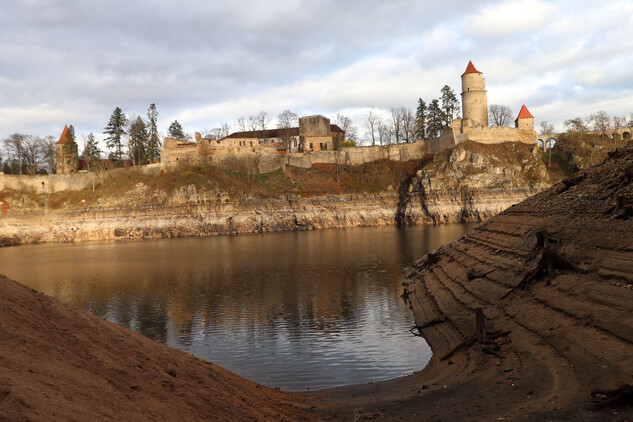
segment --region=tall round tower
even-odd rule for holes
[[[464,119],[471,118],[474,122],[488,128],[487,92],[485,89],[485,81],[482,73],[476,69],[470,60],[465,71],[462,75],[462,106]]]

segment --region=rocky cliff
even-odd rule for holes
[[[39,201],[41,196],[13,192],[11,199],[4,199],[5,207],[12,200],[9,212],[5,211],[0,219],[0,246],[45,242],[70,242],[96,240],[203,236],[398,224],[402,225],[453,222],[482,221],[543,189],[548,183],[548,176],[543,165],[531,147],[520,143],[489,145],[467,142],[437,155],[412,177],[406,178],[375,193],[347,193],[305,197],[291,192],[277,197],[259,198],[249,195],[236,197],[218,188],[212,189],[199,183],[168,189],[154,187],[156,179],[147,178],[131,184],[129,188],[89,201],[84,206],[53,209],[45,216]],[[328,184],[334,180],[320,179],[316,183]],[[185,171],[184,177],[201,176]],[[72,198],[78,204],[80,193]],[[65,199],[57,195],[56,201]],[[339,177],[332,173],[329,178]]]
[[[502,144],[488,145],[468,141],[441,152],[428,164],[422,168],[401,192],[399,212],[398,218],[402,224],[483,221],[549,186],[549,175],[535,148],[521,143],[506,142]]]

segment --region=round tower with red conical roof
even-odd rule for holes
[[[485,89],[485,81],[482,72],[477,70],[470,60],[465,71],[462,75],[462,110],[464,119],[471,119],[477,124],[488,127],[487,92]]]

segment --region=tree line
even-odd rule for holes
[[[381,117],[372,105],[365,120],[366,140],[373,145],[382,145],[408,143],[423,139],[436,138],[442,135],[443,130],[450,127],[454,119],[459,117],[459,102],[451,86],[446,85],[441,89],[439,98],[430,100],[429,104],[419,97],[415,115],[412,110],[404,106],[391,108],[389,117]]]
[[[128,159],[133,165],[147,164],[159,159],[161,142],[158,130],[158,113],[156,105],[151,103],[147,111],[146,120],[139,116],[126,115],[119,106],[115,108],[103,132],[105,136],[104,141],[109,151],[102,151],[96,138],[92,131],[83,140],[83,147],[78,159],[85,160],[87,169],[90,170],[103,165],[105,152],[110,165],[116,165]],[[51,174],[56,172],[56,137],[52,136],[39,137],[20,133],[13,133],[3,140],[4,156],[0,155],[0,169],[6,174]],[[168,136],[182,140],[186,140],[190,138],[184,131],[179,122],[176,120],[169,125]],[[77,143],[74,126],[69,124],[67,135],[71,140]]]

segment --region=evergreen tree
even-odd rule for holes
[[[158,112],[154,103],[151,103],[148,109],[148,127],[147,158],[151,161],[158,159],[160,156],[160,148],[161,144],[159,136],[158,137],[157,120]]]
[[[427,133],[429,138],[438,138],[441,134],[443,127],[443,113],[440,104],[439,99],[433,99],[430,104],[428,109],[427,120]]]
[[[415,139],[426,139],[427,135],[427,128],[426,130],[427,122],[427,106],[425,102],[420,98],[419,98],[418,102],[418,106],[416,111],[415,124]]]
[[[102,153],[94,136],[91,132],[87,137],[84,144],[84,149],[81,158],[85,160],[87,164],[89,170],[93,168],[98,161],[101,160],[101,155]]]
[[[441,100],[442,122],[443,127],[446,128],[450,127],[453,121],[456,112],[459,105],[459,102],[454,92],[449,85],[445,85],[441,90]]]
[[[69,139],[76,143],[76,139],[75,130],[73,125],[69,125],[67,134]]]
[[[181,127],[180,123],[176,120],[170,124],[168,131],[168,136],[172,138],[184,141],[187,140],[187,137],[183,130],[182,125]]]
[[[149,137],[146,125],[141,117],[137,117],[130,125],[129,134],[129,152],[133,162],[137,165],[144,164],[147,160],[147,149]]]
[[[116,107],[111,116],[107,126],[104,131],[104,134],[109,135],[105,138],[106,144],[111,151],[110,154],[110,158],[118,161],[122,161],[123,149],[123,141],[122,139],[126,132],[125,128],[127,124],[127,118],[119,107]]]

